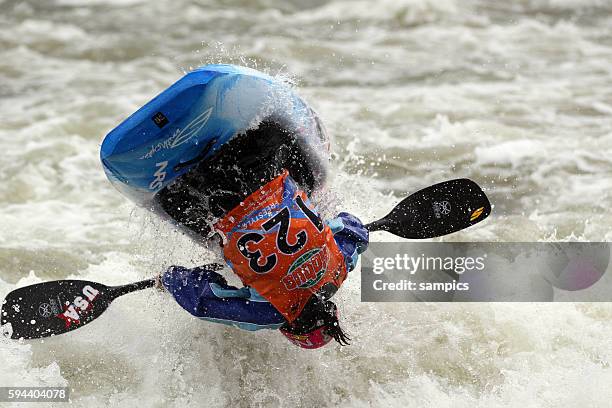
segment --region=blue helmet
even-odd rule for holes
[[[291,139],[302,153],[304,165],[308,172],[312,190],[319,188],[325,180],[329,158],[329,139],[315,112],[285,83],[253,69],[230,65],[207,65],[190,72],[126,119],[106,136],[102,143],[100,157],[107,177],[116,188],[135,203],[152,208],[158,193],[179,180],[195,168],[200,168],[199,177],[206,179],[208,175],[206,169],[198,164],[219,154],[227,144],[237,136],[257,129],[263,123],[273,123],[282,136]],[[255,133],[257,138],[266,138],[268,133],[262,131]]]

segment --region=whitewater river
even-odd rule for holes
[[[608,0],[523,0],[519,1],[401,0],[364,1],[284,0],[161,0],[0,0],[0,298],[19,285],[54,279],[77,278],[118,285],[149,277],[172,264],[195,265],[211,260],[211,255],[133,206],[106,181],[98,157],[101,140],[111,128],[191,68],[214,61],[247,65],[293,80],[299,92],[319,111],[334,141],[334,178],[329,184],[329,207],[353,212],[366,221],[384,215],[404,194],[448,178],[469,177],[484,186],[494,205],[493,215],[484,223],[443,240],[464,241],[512,241],[565,240],[612,241],[612,2]],[[26,344],[0,339],[0,385],[62,385],[71,387],[73,407],[137,406],[212,407],[286,406],[403,407],[607,407],[612,399],[612,304],[484,304],[361,303],[359,270],[354,271],[337,297],[344,324],[354,341],[350,348],[333,345],[317,351],[301,351],[275,332],[251,333],[199,321],[185,312],[167,296],[150,289],[118,299],[100,319],[72,334]],[[372,238],[380,241],[390,238],[380,233]]]

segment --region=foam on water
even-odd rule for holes
[[[77,278],[118,285],[146,278],[173,264],[196,265],[216,260],[216,256],[126,202],[106,181],[97,157],[102,135],[190,68],[212,61],[245,64],[290,78],[319,112],[335,142],[334,177],[327,192],[316,198],[328,216],[343,208],[368,221],[384,215],[406,193],[447,178],[470,177],[485,187],[495,207],[489,221],[443,239],[453,241],[612,240],[612,214],[609,209],[612,180],[612,41],[612,6],[604,0],[519,0],[512,2],[406,0],[373,2],[309,0],[208,1],[66,0],[51,2],[3,0],[0,27],[0,298],[14,288],[43,280]],[[149,290],[121,297],[98,320],[74,333],[27,344],[0,339],[0,385],[65,385],[73,388],[73,406],[279,406],[524,407],[607,406],[612,398],[612,308],[605,304],[361,304],[359,270],[355,270],[336,298],[354,344],[304,353],[273,332],[249,333],[196,320],[163,294]],[[374,240],[395,239],[381,232]]]

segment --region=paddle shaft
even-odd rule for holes
[[[108,295],[110,299],[114,299],[120,296],[136,291],[148,288],[155,286],[156,282],[155,278],[145,280],[120,286],[109,287]]]
[[[384,219],[379,219],[381,220],[374,221],[363,226],[369,231],[372,232],[376,231],[385,230],[387,229],[387,225]]]

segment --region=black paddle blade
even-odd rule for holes
[[[61,280],[36,284],[16,289],[8,294],[2,305],[0,323],[1,321],[4,336],[9,336],[14,339],[35,339],[65,333],[81,327],[100,316],[116,296],[109,291],[110,287],[94,282],[78,280]],[[10,323],[10,327],[4,326]]]
[[[411,195],[398,204],[386,217],[365,226],[371,231],[383,230],[407,239],[421,239],[437,237],[464,229],[485,219],[491,213],[491,205],[485,194],[476,183],[468,179],[455,179],[430,186]]]

